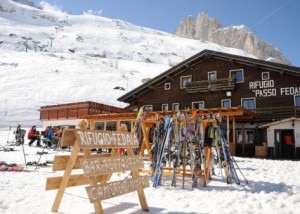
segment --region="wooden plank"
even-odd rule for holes
[[[76,175],[71,175],[68,181],[67,186],[67,187],[71,187],[83,185],[89,184],[89,177],[84,174],[74,174]],[[46,185],[46,191],[51,190],[53,190],[58,189],[60,184],[62,180],[62,176],[58,176],[56,177],[51,177],[47,178]],[[98,182],[102,181],[102,176],[97,176],[97,180]]]
[[[187,170],[186,173],[183,173],[183,169],[181,167],[181,169],[177,171],[176,176],[178,177],[182,177],[184,176],[190,178],[192,177],[191,172],[191,170]],[[165,176],[173,176],[173,170],[169,170],[163,169],[162,171],[162,175]],[[152,170],[150,169],[139,169],[139,172],[150,174],[152,174]],[[200,178],[204,178],[204,171],[202,170],[200,170],[198,174],[197,172],[197,177]]]
[[[143,157],[139,155],[128,155],[126,156],[122,156],[100,157],[92,157],[84,158],[80,159],[81,165],[82,163],[84,173],[88,176],[90,176],[108,174],[135,169],[143,168],[144,166]]]
[[[140,190],[142,190],[145,188],[150,186],[149,183],[148,176],[135,176],[137,177],[128,178],[124,180],[115,181],[107,183],[104,183],[97,185],[90,186],[86,187],[86,190],[91,203],[95,203],[95,202],[107,199],[132,192]]]
[[[77,130],[75,131],[76,139],[78,139],[79,145],[81,149],[107,148],[138,148],[139,144],[135,133],[127,132],[106,131],[100,130]]]
[[[76,139],[75,134],[75,129],[64,129],[63,132],[61,142],[61,147],[66,147],[75,145],[74,144]]]
[[[65,170],[67,164],[70,157],[70,155],[58,155],[54,157],[53,165],[52,170],[55,171]],[[78,155],[75,161],[75,163],[73,167],[73,169],[82,169],[81,163],[80,162],[80,158],[81,158],[85,157],[81,154],[79,155]],[[93,154],[93,157],[107,157],[112,156],[108,153],[104,153],[100,154]]]

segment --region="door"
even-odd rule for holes
[[[277,129],[279,130],[274,130],[275,150],[275,158],[282,159],[293,159],[294,157],[295,151],[294,134],[294,130],[292,129]],[[291,136],[291,140],[292,144],[291,145],[287,145],[286,143],[286,139],[284,138],[288,135]]]
[[[285,129],[281,131],[282,140],[284,149],[284,158],[289,159],[293,159],[295,156],[295,142],[294,133],[294,129]]]

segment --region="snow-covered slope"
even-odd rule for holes
[[[15,126],[19,121],[24,126],[39,125],[39,106],[85,101],[92,101],[121,107],[125,107],[126,103],[120,103],[116,99],[128,91],[140,85],[143,78],[152,78],[187,58],[205,49],[221,51],[240,55],[249,56],[243,51],[236,49],[225,48],[216,44],[181,38],[164,32],[137,26],[121,20],[114,20],[88,14],[80,15],[71,15],[60,11],[44,10],[7,0],[1,0],[0,7],[0,127],[9,126]],[[123,87],[125,91],[112,89],[117,86]]]

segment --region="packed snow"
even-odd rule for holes
[[[250,158],[234,157],[239,168],[237,169],[239,177],[241,180],[241,185],[229,184],[222,178],[218,165],[214,165],[215,173],[212,178],[207,187],[202,187],[202,180],[200,180],[197,188],[191,188],[191,178],[185,178],[185,185],[182,189],[182,177],[177,177],[177,187],[171,187],[171,177],[163,177],[162,185],[156,188],[152,187],[152,179],[149,174],[150,187],[144,189],[147,202],[149,208],[149,212],[142,211],[139,202],[138,197],[136,192],[126,194],[102,201],[104,213],[147,213],[151,214],[164,213],[194,213],[272,213],[299,213],[300,207],[300,162],[288,160],[271,160],[255,158]],[[48,153],[41,156],[36,153],[43,151],[43,148],[33,146],[29,148],[27,138],[24,147],[20,146],[10,146],[16,151],[5,152],[0,150],[0,161],[4,161],[11,164],[16,163],[28,171],[16,172],[0,171],[0,212],[4,214],[9,213],[19,214],[23,213],[38,214],[47,214],[52,213],[51,210],[57,191],[57,190],[45,191],[46,179],[55,176],[62,175],[62,172],[52,172],[51,165],[38,167],[34,166],[25,166],[25,158],[27,163],[36,161],[41,163],[52,162],[54,155],[66,155],[70,153],[68,149],[61,151],[62,150],[45,149],[44,151]],[[85,190],[85,186],[67,188],[64,194],[58,211],[62,214],[89,213],[94,213],[94,206],[89,201]],[[0,136],[1,148],[7,147],[14,140],[13,127],[10,132],[6,127],[0,130]],[[113,174],[124,179],[129,173]],[[147,167],[146,161],[144,166]]]

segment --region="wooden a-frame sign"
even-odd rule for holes
[[[63,133],[61,147],[73,146],[72,151],[70,156],[55,156],[53,166],[53,171],[64,170],[63,176],[53,177],[47,178],[46,186],[46,190],[51,190],[58,189],[52,208],[52,212],[58,212],[59,206],[66,188],[69,187],[89,184],[86,189],[90,202],[94,204],[95,213],[99,214],[103,212],[101,201],[113,197],[135,191],[137,191],[142,211],[149,211],[143,188],[149,187],[149,181],[147,176],[140,176],[138,170],[143,167],[143,161],[142,157],[138,155],[134,155],[133,148],[139,148],[138,141],[134,133],[126,132],[103,131],[93,130],[71,129],[66,129]],[[118,172],[130,169],[132,177],[124,180],[109,182],[113,172]],[[98,148],[112,148],[111,153],[99,154],[92,154],[90,150]],[[126,148],[127,152],[127,156],[120,156],[117,152],[119,148]],[[72,169],[83,169],[83,174],[72,174]],[[82,150],[84,154],[82,156],[78,153]]]

